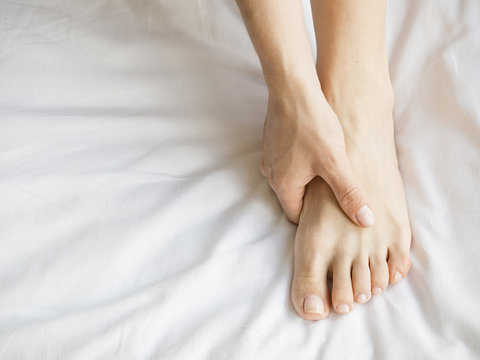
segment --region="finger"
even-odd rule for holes
[[[266,177],[267,177],[267,175],[264,163],[264,155],[262,151],[262,154],[260,164],[260,170],[263,176]]]
[[[272,188],[275,192],[286,215],[288,220],[298,225],[300,214],[302,209],[303,203],[303,199],[305,192],[305,186],[291,183],[287,184],[278,185],[271,182],[270,184]]]
[[[280,203],[285,213],[288,220],[298,225],[300,215],[303,205],[304,188],[300,189],[291,189],[287,191],[277,193]]]
[[[339,204],[346,215],[356,224],[365,227],[370,227],[374,225],[375,220],[371,206],[369,204],[368,196],[359,183],[354,177],[350,162],[346,154],[337,154],[335,160],[330,162],[330,166],[327,173],[321,175],[330,186],[336,197]]]

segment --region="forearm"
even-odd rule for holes
[[[236,0],[241,12],[248,31],[261,63],[266,83],[270,92],[299,83],[318,84],[318,79],[315,73],[315,66],[307,36],[300,0]]]

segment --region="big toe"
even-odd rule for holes
[[[314,277],[310,276],[295,275],[292,283],[291,296],[294,307],[299,315],[306,320],[319,320],[324,318],[329,314],[328,293],[328,289],[325,272],[324,276],[316,273]]]
[[[297,231],[297,235],[295,241],[295,268],[291,291],[291,296],[293,304],[298,314],[303,318],[309,320],[319,320],[325,318],[329,312],[329,293],[327,279],[327,273],[328,267],[326,263],[326,259],[318,248],[321,247],[316,238],[308,236],[301,231]]]

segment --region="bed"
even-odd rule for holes
[[[297,317],[290,300],[295,226],[288,222],[258,167],[267,96],[259,63],[234,0],[21,0],[0,2],[0,359],[480,359],[480,3],[476,0],[390,0],[387,31],[391,75],[396,93],[395,126],[397,148],[413,231],[412,268],[407,279],[346,316],[331,315],[323,321],[309,322]],[[306,23],[313,34],[309,8],[305,6]]]

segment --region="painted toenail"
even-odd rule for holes
[[[372,293],[376,295],[381,294],[383,292],[382,288],[378,287],[374,287],[372,290]]]
[[[341,305],[336,306],[336,311],[342,313],[346,313],[350,311],[350,307],[349,306],[345,304],[341,304]]]
[[[319,314],[324,313],[325,309],[324,304],[322,298],[316,295],[309,295],[311,296],[307,296],[304,300],[304,312],[306,313],[315,314]]]
[[[362,303],[366,302],[368,298],[366,294],[362,293],[358,295],[357,296],[356,298],[357,302]]]
[[[357,220],[362,226],[367,227],[373,226],[375,222],[375,219],[372,212],[368,206],[364,205],[357,211],[355,215]]]
[[[395,271],[393,278],[394,282],[395,284],[396,282],[396,284],[400,282],[403,278],[402,274],[398,271]]]

